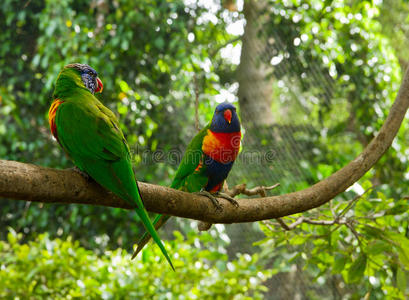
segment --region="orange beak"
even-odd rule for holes
[[[231,123],[232,113],[230,109],[226,109],[224,112],[224,117],[226,121],[230,124]]]
[[[96,89],[95,88],[95,93],[101,93],[103,90],[103,85],[101,80],[97,77],[97,85],[98,85]]]

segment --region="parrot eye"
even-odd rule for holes
[[[94,77],[97,75],[96,72],[95,72],[92,70],[86,70],[85,72],[86,74],[91,76]]]

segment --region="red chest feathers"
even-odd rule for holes
[[[240,147],[241,136],[241,132],[227,133],[216,133],[209,130],[203,141],[202,149],[204,153],[213,159],[217,161],[222,163],[226,163],[231,162],[235,160],[238,154]]]

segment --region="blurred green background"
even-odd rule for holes
[[[65,64],[75,62],[86,63],[96,69],[105,86],[100,100],[116,113],[132,150],[138,180],[169,186],[186,145],[195,134],[195,101],[199,103],[199,126],[203,127],[210,119],[217,103],[227,101],[236,103],[244,130],[242,151],[227,181],[230,186],[246,182],[249,187],[281,183],[271,194],[280,194],[302,189],[328,176],[357,156],[379,130],[397,93],[403,73],[409,62],[409,2],[405,0],[362,1],[348,0],[213,1],[49,0],[1,0],[0,8],[0,158],[59,168],[73,167],[49,133],[47,116],[56,77]],[[408,126],[405,120],[391,148],[363,179],[328,204],[303,214],[312,224],[304,223],[287,232],[274,220],[250,224],[216,225],[207,233],[198,233],[195,220],[174,220],[162,230],[178,271],[173,273],[154,246],[147,247],[135,261],[128,260],[132,245],[143,228],[135,223],[135,213],[112,208],[80,205],[49,205],[4,199],[0,200],[0,297],[8,299],[69,299],[73,298],[138,299],[405,299],[408,295],[409,255],[407,185],[409,174]],[[299,216],[282,218],[289,225]]]

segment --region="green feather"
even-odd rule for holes
[[[203,168],[196,172],[197,165],[198,166],[203,155],[202,147],[203,141],[207,133],[208,129],[210,129],[210,123],[205,127],[191,140],[181,161],[173,181],[170,187],[176,189],[191,193],[198,192],[207,185],[208,179],[204,173],[205,169]],[[137,243],[137,248],[132,257],[133,258],[138,254],[149,241],[151,237],[150,232],[145,232]],[[170,216],[157,214],[153,222],[154,223],[156,231],[169,220]]]
[[[64,102],[58,108],[56,115],[56,123],[59,142],[78,168],[90,175],[100,185],[117,195],[130,204],[134,206],[137,213],[147,230],[159,247],[172,268],[174,268],[170,258],[150,220],[144,207],[132,169],[130,151],[115,115],[107,108],[84,87],[78,71],[71,69],[65,69],[60,73],[54,96]]]
[[[199,164],[201,159],[203,155],[202,147],[203,141],[207,133],[208,129],[210,129],[210,123],[202,129],[190,142],[180,163],[177,171],[173,181],[170,187],[176,189],[181,189],[188,192],[196,192],[200,190],[207,182],[207,177],[203,174],[198,174],[195,170]],[[204,179],[206,179],[206,183],[202,184]],[[197,180],[200,184],[195,184]]]

